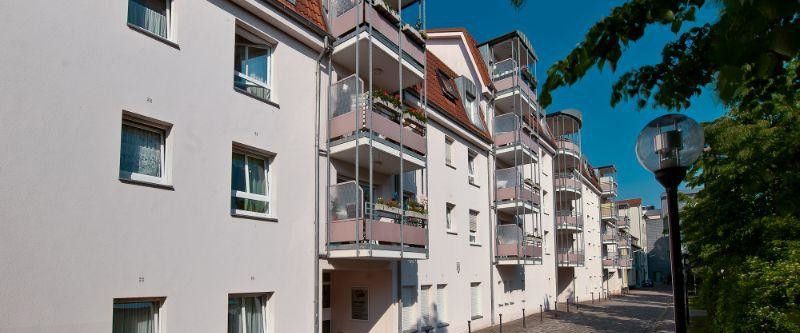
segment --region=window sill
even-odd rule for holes
[[[454,165],[450,163],[446,163],[446,166],[454,170],[458,170],[457,169]]]
[[[468,245],[472,246],[477,247],[481,247],[483,246],[479,243],[471,243]]]
[[[242,90],[234,87],[234,91],[256,100],[274,107],[278,109],[280,109],[280,105],[277,103],[273,101],[261,98]]]
[[[180,46],[173,41],[153,33],[145,29],[130,23],[127,23],[127,26],[131,29],[163,43],[176,49],[180,51]]]
[[[480,188],[480,184],[479,186],[476,182],[469,182],[470,185],[476,187],[476,188]]]
[[[275,217],[262,214],[236,210],[231,210],[231,216],[236,218],[240,218],[256,220],[271,222],[278,222],[278,219]]]
[[[126,178],[119,177],[119,181],[123,183],[135,185],[145,186],[162,189],[174,191],[174,186],[170,184],[153,182],[140,180],[137,180]]]
[[[452,235],[458,235],[458,232],[451,230],[447,230],[446,233]]]
[[[482,319],[484,317],[481,315],[475,315],[477,316],[472,316],[471,319],[472,320]]]

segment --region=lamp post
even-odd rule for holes
[[[703,150],[704,142],[703,131],[699,124],[687,116],[680,114],[668,114],[655,119],[648,123],[642,130],[637,138],[636,147],[637,159],[643,167],[652,172],[665,189],[667,196],[667,202],[671,267],[676,329],[676,333],[686,333],[688,312],[684,272],[682,268],[681,247],[678,210],[678,187],[684,178],[688,167],[697,160]]]

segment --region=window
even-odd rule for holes
[[[115,299],[113,307],[112,333],[158,333],[160,330],[160,324],[159,317],[161,306],[163,299]]]
[[[402,332],[411,331],[416,331],[417,315],[414,310],[414,306],[416,302],[416,286],[403,286],[401,291],[402,305]]]
[[[228,333],[265,333],[267,325],[267,303],[268,297],[264,295],[249,296],[231,295],[228,301]]]
[[[468,179],[470,184],[475,185],[476,185],[476,167],[475,162],[477,155],[474,151],[469,151],[468,156]]]
[[[351,319],[356,320],[360,320],[365,321],[369,320],[368,309],[369,305],[368,298],[368,289],[363,287],[355,287],[351,289]]]
[[[450,77],[442,71],[438,69],[437,73],[437,77],[442,88],[444,95],[449,99],[455,101],[458,97],[458,93],[451,77]]]
[[[165,139],[167,135],[166,129],[147,123],[136,120],[130,117],[123,116],[121,135],[120,160],[120,168],[119,175],[120,179],[160,184],[167,184]]]
[[[481,303],[481,297],[480,282],[474,282],[470,284],[471,317],[473,320],[482,318]]]
[[[234,53],[235,57],[234,70],[234,88],[237,90],[262,100],[269,101],[271,97],[270,81],[272,48],[269,44],[248,31],[237,27],[235,39],[235,49]]]
[[[455,207],[455,205],[448,203],[446,205],[446,230],[449,232],[455,232],[454,224],[451,222],[453,221],[452,214]]]
[[[471,244],[477,244],[478,242],[477,236],[478,230],[478,212],[470,209],[469,214],[469,228],[470,232],[469,236],[469,240]]]
[[[239,150],[234,150],[232,156],[231,197],[231,214],[255,217],[270,217],[272,212],[270,204],[270,181],[269,158],[255,155]]]
[[[419,297],[419,301],[421,308],[422,318],[422,323],[423,327],[428,327],[433,326],[434,315],[433,311],[433,307],[431,295],[431,285],[422,285]]]
[[[128,0],[128,24],[144,30],[157,36],[166,39],[170,38],[170,23],[171,0]]]
[[[436,290],[436,299],[435,303],[434,312],[437,316],[439,323],[447,323],[447,301],[446,284],[438,284]]]
[[[453,162],[453,147],[454,141],[452,138],[446,137],[445,140],[445,149],[446,165],[453,167],[454,167]]]

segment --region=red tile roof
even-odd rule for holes
[[[641,206],[642,202],[642,199],[640,198],[635,198],[631,199],[628,199],[616,201],[617,205],[639,206]]]
[[[477,47],[477,43],[468,31],[465,28],[456,27],[452,28],[427,29],[427,33],[446,32],[458,32],[462,33],[465,37],[467,41],[468,47],[470,52],[477,63],[476,65],[479,73],[484,81],[488,84],[490,90],[493,90],[494,88],[486,63]]]
[[[298,14],[323,31],[327,31],[323,14],[322,5],[322,0],[295,0],[295,4],[293,4],[288,0],[274,0],[290,10]]]
[[[449,77],[452,81],[458,75],[440,59],[430,52],[426,52],[427,61],[426,65],[427,97],[428,105],[432,104],[445,113],[445,115],[457,122],[461,126],[482,139],[488,143],[492,142],[491,136],[487,130],[478,128],[470,120],[459,97],[452,100],[446,96],[438,78],[438,72],[440,71]],[[414,87],[417,92],[422,91],[422,83]],[[486,128],[486,122],[481,114],[481,119],[483,123],[483,127]],[[455,88],[455,82],[452,83]]]

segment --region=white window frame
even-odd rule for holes
[[[476,165],[477,153],[469,149],[468,154],[468,179],[469,183],[473,185],[477,185],[476,169]]]
[[[482,303],[481,282],[470,282],[470,315],[473,320],[477,319],[482,318],[482,309],[481,305]],[[472,297],[477,296],[477,300]]]
[[[272,93],[274,92],[272,86],[273,60],[273,56],[275,45],[242,27],[237,25],[235,33],[235,36],[240,35],[252,43],[245,44],[234,41],[234,50],[237,46],[241,45],[245,46],[245,56],[246,58],[250,48],[259,48],[267,50],[267,60],[265,78],[266,78],[266,82],[255,78],[248,75],[250,71],[246,68],[244,69],[246,73],[239,72],[235,70],[233,74],[268,90],[270,95],[269,100],[273,100]],[[246,91],[242,91],[250,96],[251,94]],[[243,90],[236,88],[240,91]]]
[[[479,224],[480,226],[479,220],[480,212],[476,210],[469,210],[469,218],[471,219],[474,214],[476,222],[475,230],[472,230],[472,228],[469,228],[469,243],[472,245],[478,245],[479,243],[478,234]]]
[[[451,137],[447,136],[445,138],[445,161],[446,165],[455,168],[454,161],[454,139],[450,138]]]
[[[446,203],[446,209],[445,213],[446,221],[446,231],[449,233],[455,234],[457,230],[456,229],[456,223],[453,223],[453,213],[455,210],[455,205],[451,203]]]
[[[145,33],[153,36],[160,39],[164,39],[168,41],[173,42],[173,38],[174,34],[173,29],[173,21],[172,16],[173,8],[173,0],[162,0],[165,1],[166,7],[165,15],[167,27],[166,30],[166,36],[161,36],[146,29],[146,28],[128,22],[126,17],[126,23]],[[128,0],[128,10],[130,10],[130,2],[134,0]]]
[[[129,117],[124,116],[120,128],[120,158],[122,154],[122,131],[124,131],[124,126],[128,126],[155,133],[159,135],[160,139],[160,164],[161,176],[159,177],[127,171],[122,171],[121,160],[119,167],[119,178],[123,180],[160,185],[169,185],[169,173],[167,159],[167,145],[168,129],[161,126],[155,126],[139,120]]]
[[[234,198],[240,198],[266,202],[267,209],[266,213],[252,212],[252,211],[236,209],[232,203],[231,210],[231,214],[235,216],[241,216],[268,219],[274,219],[274,212],[273,203],[271,199],[272,185],[272,174],[271,167],[272,157],[270,156],[251,152],[247,150],[239,149],[234,148],[232,152],[244,155],[245,159],[244,165],[245,191],[240,191],[231,189],[231,196]],[[265,179],[266,183],[265,191],[265,195],[250,193],[249,166],[248,161],[250,157],[263,160],[265,165]],[[233,168],[233,158],[231,155],[231,168]]]
[[[165,299],[164,297],[158,298],[116,298],[112,301],[114,305],[118,304],[137,303],[153,303],[155,309],[153,312],[152,322],[153,320],[154,333],[158,333],[163,332],[162,328],[163,312],[163,307]],[[112,315],[112,328],[113,326],[113,313]]]
[[[435,300],[436,308],[438,315],[438,325],[444,324],[448,324],[447,305],[447,284],[436,284],[436,293]]]
[[[270,294],[229,294],[228,299],[235,298],[261,298],[262,316],[262,326],[265,331],[261,333],[267,333],[271,332],[271,331],[268,325],[271,321],[270,320],[271,318],[268,312],[269,308],[268,304],[270,299]],[[245,333],[254,333],[252,332],[247,332],[246,311],[245,301],[241,301],[241,311],[240,324],[244,332]]]

